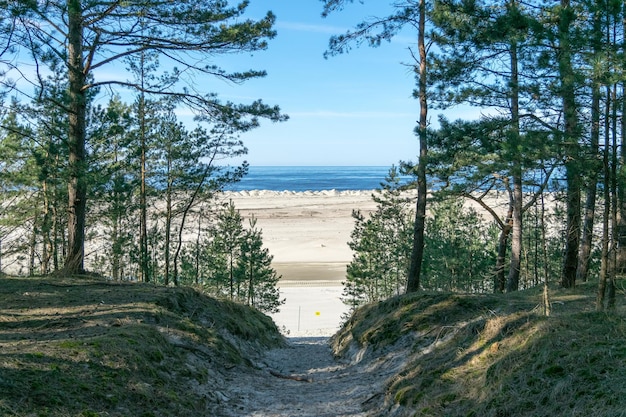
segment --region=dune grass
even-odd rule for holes
[[[0,416],[84,416],[140,416],[144,417],[198,415],[210,415],[211,407],[218,401],[214,393],[220,379],[220,370],[236,366],[245,366],[250,355],[264,347],[279,346],[284,342],[272,320],[256,311],[233,303],[208,298],[189,288],[168,288],[144,284],[114,283],[102,280],[71,277],[59,279],[27,278],[0,278]]]
[[[366,349],[370,355],[379,355],[388,349],[406,349],[408,360],[403,370],[388,383],[386,399],[387,411],[401,405],[405,415],[426,416],[493,417],[552,416],[626,416],[626,323],[622,298],[619,309],[610,313],[594,312],[595,286],[587,283],[572,290],[552,289],[553,314],[549,317],[542,316],[541,290],[536,289],[505,295],[418,294],[401,296],[362,308],[351,318],[334,338],[333,345],[338,354],[348,355],[356,349]]]
[[[0,278],[0,416],[29,417],[79,417],[129,416],[152,417],[193,415],[212,416],[234,371],[247,372],[264,349],[285,344],[271,319],[244,306],[208,298],[190,288],[168,288],[144,284],[117,283],[91,278],[4,278]],[[594,310],[595,284],[588,283],[571,290],[551,288],[552,316],[543,316],[540,288],[506,295],[465,295],[445,293],[421,293],[401,296],[360,308],[331,341],[336,354],[349,357],[359,351],[359,357],[380,364],[388,352],[401,352],[405,360],[400,371],[387,381],[385,396],[377,415],[474,417],[579,416],[626,417],[626,312],[623,293],[619,294],[617,310],[602,314]]]

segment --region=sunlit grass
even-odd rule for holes
[[[336,352],[345,355],[365,349],[372,352],[383,349],[408,349],[407,362],[398,375],[388,381],[386,402],[389,409],[394,403],[404,406],[408,415],[431,416],[521,417],[528,416],[626,416],[626,322],[622,305],[612,314],[594,312],[595,286],[588,284],[571,291],[552,288],[553,317],[541,316],[541,291],[537,289],[505,295],[415,294],[397,297],[384,302],[364,306],[345,324],[333,341]]]
[[[281,345],[283,341],[278,331],[269,318],[251,309],[228,302],[211,299],[187,288],[169,288],[140,284],[119,284],[98,280],[70,279],[33,279],[1,278],[0,283],[0,346],[0,415],[5,416],[157,416],[206,415],[211,389],[210,368],[217,369],[231,364],[246,363],[248,353],[241,350],[247,345],[257,348]],[[192,387],[205,386],[206,393]]]

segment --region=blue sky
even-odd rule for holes
[[[322,4],[320,0],[253,0],[249,8],[249,17],[260,17],[270,10],[277,16],[276,25],[277,37],[270,41],[267,51],[224,58],[220,56],[218,63],[227,69],[240,70],[252,68],[267,70],[268,76],[239,85],[229,85],[221,81],[212,80],[211,91],[218,92],[223,99],[242,103],[261,98],[267,104],[278,105],[291,118],[287,122],[276,124],[264,121],[261,127],[241,136],[250,151],[246,159],[253,165],[375,165],[388,166],[402,160],[416,160],[419,144],[413,132],[418,116],[418,101],[412,98],[415,81],[412,71],[406,64],[412,62],[408,46],[414,46],[412,33],[403,34],[393,41],[374,49],[364,45],[345,54],[325,59],[324,55],[331,35],[343,33],[368,16],[386,16],[385,2],[371,0],[364,5],[357,2],[326,18],[321,18]]]
[[[215,78],[198,80],[205,92],[217,93],[221,100],[247,104],[260,98],[269,105],[278,105],[291,119],[279,124],[263,121],[261,127],[241,136],[249,150],[246,160],[252,165],[302,166],[306,165],[389,166],[403,160],[416,160],[419,144],[414,132],[419,112],[418,102],[412,96],[415,85],[410,48],[416,48],[416,33],[409,29],[377,48],[356,46],[347,54],[324,58],[330,36],[344,33],[368,17],[385,17],[391,12],[391,0],[365,0],[363,5],[358,0],[326,18],[321,17],[323,6],[321,0],[251,0],[246,17],[261,18],[270,10],[277,16],[276,24],[277,36],[269,42],[269,49],[252,54],[216,55],[214,63],[229,71],[266,70],[268,75],[237,86]],[[120,63],[103,68],[100,77],[125,79],[129,75],[120,73]],[[479,111],[465,108],[463,116],[468,119],[478,115]],[[428,119],[436,125],[438,115],[431,109]],[[190,113],[181,112],[181,120],[191,121]],[[32,63],[24,62],[21,69],[27,73]],[[24,80],[18,79],[24,89],[32,88]],[[133,100],[132,94],[127,97],[121,92],[124,99]]]

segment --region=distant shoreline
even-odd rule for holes
[[[321,191],[355,191],[376,189],[384,182],[389,173],[389,167],[375,166],[250,166],[247,174],[239,181],[229,185],[226,189],[230,191],[253,191],[260,190],[306,192],[308,189],[312,192]],[[411,181],[409,176],[402,176],[405,182]]]
[[[368,196],[375,192],[377,189],[361,190],[338,190],[334,189],[326,190],[308,190],[300,191],[284,190],[280,191],[274,190],[258,189],[260,190],[223,191],[222,194],[226,196],[251,197],[291,196],[300,197],[328,196],[326,197],[339,196]]]

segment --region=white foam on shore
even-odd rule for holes
[[[376,191],[374,190],[343,190],[341,191],[333,189],[329,190],[322,190],[314,191],[310,190],[304,191],[295,191],[285,190],[281,191],[265,190],[253,190],[231,191],[224,191],[223,194],[227,197],[233,196],[234,197],[267,197],[282,196],[305,197],[330,197],[353,196],[369,196]]]

